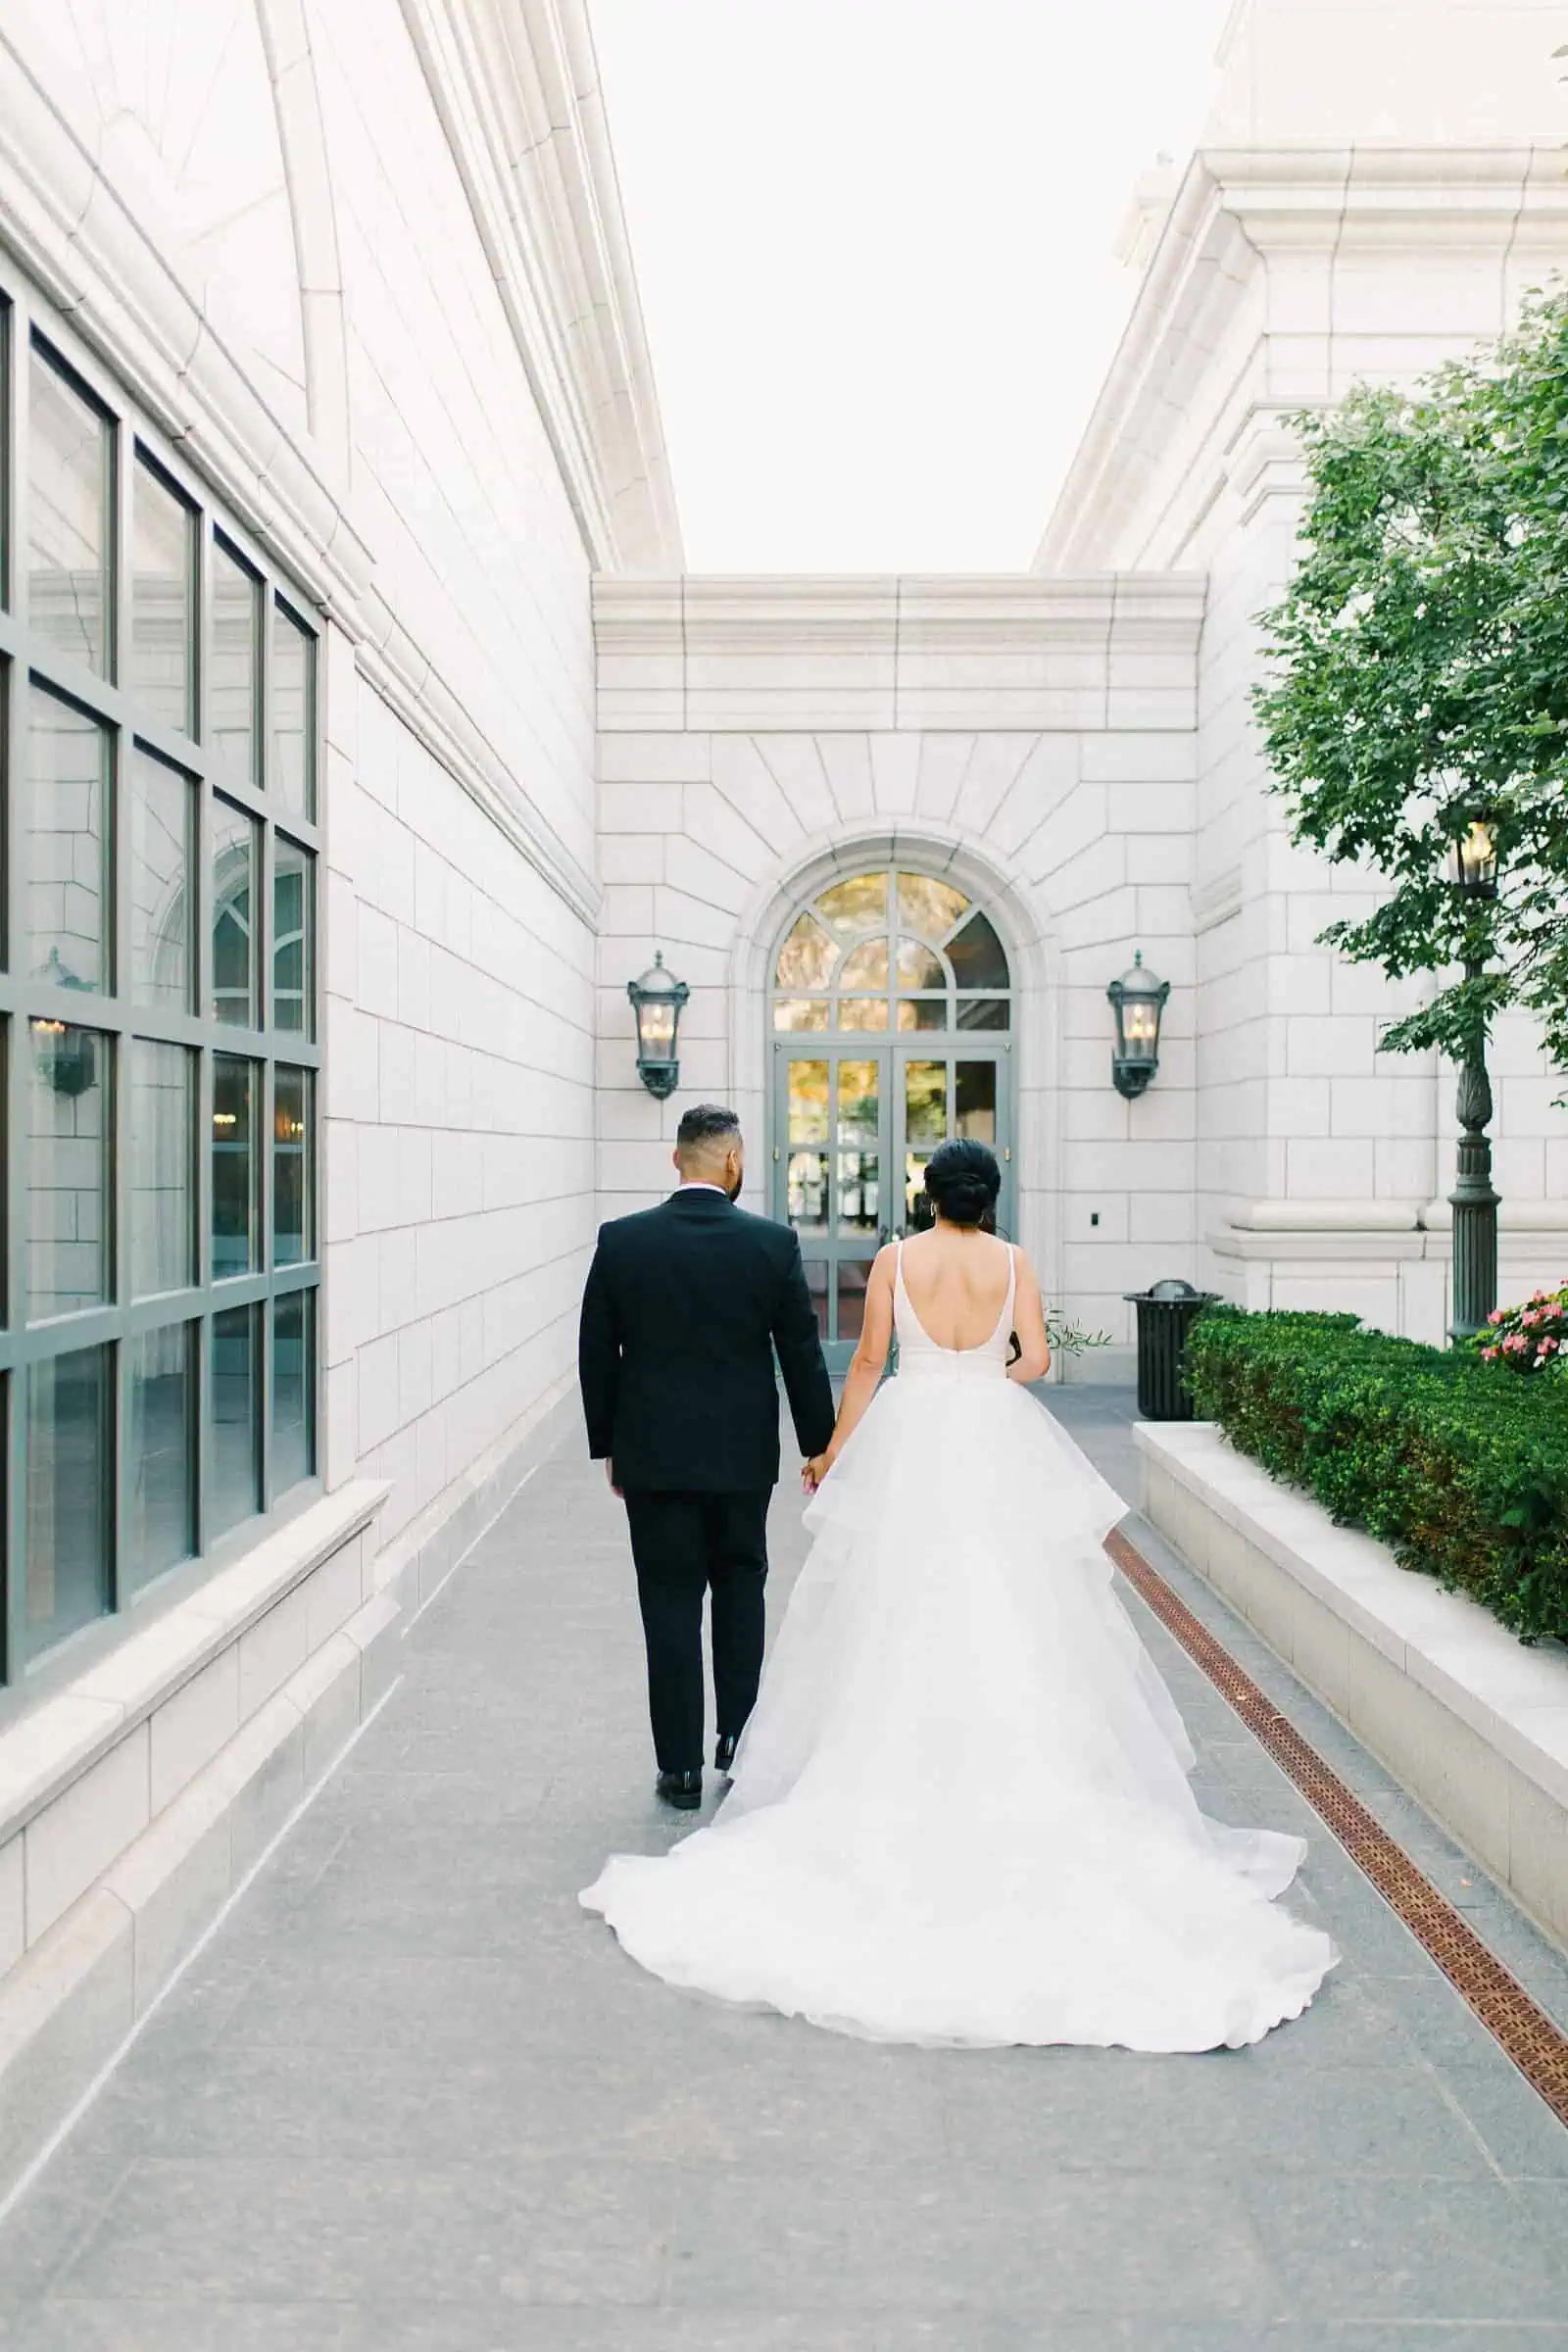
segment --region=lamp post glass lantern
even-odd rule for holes
[[[643,1084],[656,1099],[664,1100],[675,1090],[679,1079],[678,1037],[680,1014],[690,995],[689,987],[666,970],[661,951],[656,953],[655,965],[639,979],[628,983],[627,992],[634,1010],[637,1033],[637,1068]]]
[[[1485,819],[1471,820],[1465,833],[1452,842],[1447,853],[1446,873],[1448,882],[1470,898],[1493,898],[1496,894],[1497,855],[1494,827]]]
[[[1170,994],[1171,983],[1159,980],[1144,967],[1139,950],[1132,968],[1108,986],[1106,994],[1115,1013],[1116,1035],[1112,1063],[1113,1084],[1126,1101],[1136,1100],[1144,1093],[1157,1070],[1159,1036],[1163,1009]]]
[[[1460,1128],[1455,1188],[1449,1198],[1452,1210],[1452,1337],[1460,1342],[1485,1329],[1497,1298],[1497,1196],[1492,1181],[1492,1146],[1487,1131],[1494,1109],[1487,1060],[1487,1036],[1484,1020],[1475,1020],[1460,1070],[1456,1105]],[[1494,899],[1497,891],[1498,857],[1494,826],[1477,817],[1449,844],[1446,878],[1464,902],[1479,903]],[[1472,952],[1465,956],[1465,978],[1478,980],[1484,969],[1484,957]]]

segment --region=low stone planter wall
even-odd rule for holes
[[[1215,1426],[1202,1424],[1138,1426],[1145,1515],[1403,1785],[1519,1901],[1557,1941],[1568,1947],[1568,1650],[1552,1642],[1527,1648],[1478,1605],[1397,1566],[1387,1547],[1364,1535],[1335,1526],[1314,1499],[1281,1485],[1231,1447]]]

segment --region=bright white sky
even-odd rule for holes
[[[1232,0],[591,0],[597,47],[692,570],[1006,570],[1026,567],[1126,317],[1132,287],[1111,247],[1135,181],[1162,148],[1185,162],[1205,115],[1214,48]]]

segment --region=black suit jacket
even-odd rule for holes
[[[734,1492],[771,1488],[779,1475],[779,1413],[774,1368],[775,1348],[803,1456],[825,1449],[836,1416],[797,1237],[788,1227],[739,1211],[716,1190],[680,1190],[660,1206],[604,1225],[582,1300],[578,1371],[592,1457],[612,1458],[616,1485],[628,1491]]]

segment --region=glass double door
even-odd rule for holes
[[[888,1240],[928,1226],[932,1214],[922,1185],[931,1152],[948,1137],[966,1137],[990,1145],[1004,1165],[999,1224],[1008,1226],[1011,1178],[1007,1046],[952,1045],[922,1037],[906,1044],[776,1044],[773,1163],[774,1214],[797,1232],[830,1370],[844,1370],[862,1327],[866,1284],[876,1252]]]

